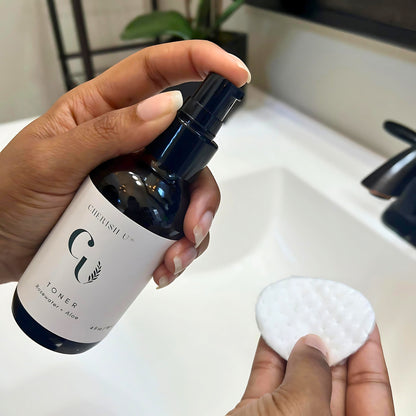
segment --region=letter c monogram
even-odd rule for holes
[[[75,259],[79,259],[72,251],[72,247],[75,240],[79,235],[83,233],[87,233],[88,234],[90,238],[87,243],[89,247],[93,247],[95,243],[93,238],[92,236],[87,230],[83,229],[76,229],[71,235],[68,241],[68,248],[70,253]],[[80,283],[84,283],[79,280],[79,276],[78,275],[80,270],[88,259],[84,256],[82,256],[82,257],[79,261],[74,271],[75,276],[76,280]]]

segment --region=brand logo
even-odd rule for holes
[[[74,270],[74,274],[77,281],[82,284],[92,283],[98,278],[101,272],[102,266],[99,259],[94,269],[88,274],[88,272],[85,273],[85,264],[88,260],[86,256],[84,255],[80,258],[78,254],[82,247],[82,243],[85,243],[85,238],[86,236],[88,239],[86,245],[91,248],[95,246],[95,242],[92,236],[87,230],[83,229],[75,229],[70,236],[68,242],[68,248],[70,253],[75,259],[79,260]],[[82,240],[76,245],[76,249],[74,248],[74,244],[77,239]],[[90,250],[86,246],[84,250]],[[80,238],[83,234],[84,238]],[[86,232],[87,236],[84,235]]]

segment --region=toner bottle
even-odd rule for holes
[[[86,351],[102,340],[106,336],[150,279],[153,271],[161,261],[167,248],[183,236],[183,222],[189,201],[188,183],[208,162],[218,149],[213,139],[234,104],[243,98],[243,92],[218,74],[211,73],[196,92],[184,104],[169,127],[141,152],[119,157],[102,164],[90,173],[22,276],[14,294],[12,309],[15,320],[25,333],[42,346],[61,353],[74,354]]]

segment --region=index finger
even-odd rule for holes
[[[132,105],[168,87],[187,81],[202,81],[209,72],[215,72],[223,76],[239,87],[249,81],[250,74],[244,63],[236,57],[226,52],[217,45],[208,41],[198,40],[171,42],[146,48],[128,57],[89,82],[85,83],[73,90],[81,100],[89,116],[96,117],[108,111]]]
[[[361,416],[394,416],[394,406],[388,373],[382,349],[379,332],[376,326],[366,343],[354,354],[348,360],[348,368],[347,385],[346,406],[348,415]]]
[[[271,349],[262,338],[260,338],[253,362],[250,377],[245,392],[239,405],[245,405],[250,401],[258,399],[264,395],[272,392],[280,386],[284,377],[286,368],[286,361]]]

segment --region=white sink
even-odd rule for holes
[[[316,276],[345,282],[364,293],[374,306],[381,333],[398,415],[413,415],[413,376],[416,371],[415,344],[416,251],[384,227],[378,219],[386,204],[369,196],[359,183],[382,159],[301,114],[251,88],[247,103],[229,122],[218,140],[220,149],[211,165],[222,190],[222,203],[212,228],[210,249],[176,282],[164,290],[155,290],[155,284],[150,283],[106,340],[88,352],[78,356],[59,355],[39,347],[22,333],[11,317],[10,306],[14,284],[0,287],[0,330],[2,334],[1,350],[3,359],[0,380],[0,413],[6,415],[124,415],[212,416],[224,414],[237,403],[245,387],[259,334],[255,324],[254,307],[258,293],[267,284],[292,274]]]

